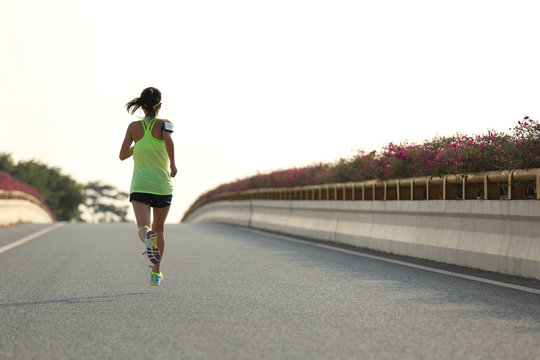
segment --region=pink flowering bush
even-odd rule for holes
[[[509,134],[500,132],[490,131],[486,134],[473,136],[458,134],[451,137],[437,137],[420,145],[403,143],[396,145],[391,143],[383,148],[380,156],[384,170],[379,171],[381,179],[398,178],[420,176],[439,176],[447,174],[464,174],[488,171],[510,169],[523,169],[540,167],[540,123],[526,117],[524,121],[519,121]]]
[[[516,147],[510,135],[490,131],[486,135],[470,136],[458,134],[451,137],[439,137],[420,145],[416,144],[390,144],[383,148],[381,155],[386,170],[381,178],[398,178],[420,176],[439,176],[447,174],[463,174],[493,170],[515,168],[516,164],[513,161],[512,149]]]
[[[540,166],[540,122],[533,120],[526,116],[523,121],[520,122],[511,130],[515,141],[515,146],[510,148],[506,156],[508,157],[512,168],[535,168]]]
[[[325,183],[326,172],[330,165],[321,163],[321,164],[314,165],[301,168],[295,168],[275,171],[268,174],[259,174],[233,182],[221,185],[211,192],[215,193],[227,191],[234,191],[238,192],[249,189],[262,188],[273,188],[295,186],[303,186],[311,184],[320,184]]]
[[[26,193],[35,197],[41,201],[44,201],[43,197],[35,186],[32,186],[13,178],[9,173],[0,172],[0,189],[10,191],[20,191]]]
[[[380,152],[373,151],[368,153],[360,150],[354,155],[330,164],[321,163],[304,167],[273,171],[267,174],[260,174],[221,185],[200,197],[202,199],[224,191],[233,191],[238,192],[249,189],[264,188],[292,187],[296,186],[363,181],[372,179],[385,180],[396,178],[405,178],[421,176],[440,176],[448,174],[463,175],[485,171],[540,168],[540,122],[533,120],[526,116],[523,121],[519,121],[508,133],[489,131],[485,134],[472,136],[457,133],[450,137],[437,137],[419,144],[405,142],[398,144],[391,143],[383,147]]]

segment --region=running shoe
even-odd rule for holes
[[[153,231],[151,230],[147,233],[145,241],[146,245],[146,255],[150,261],[154,264],[156,264],[160,261],[161,255],[159,249],[157,245],[157,234]]]
[[[156,273],[152,271],[150,277],[150,285],[154,286],[158,286],[160,285],[162,280],[163,280],[163,276],[161,272],[160,273]]]

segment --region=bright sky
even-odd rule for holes
[[[121,162],[117,157],[127,124],[134,119],[123,106],[146,87],[155,86],[163,92],[161,117],[174,121],[178,177],[174,180],[175,192],[169,222],[176,222],[198,195],[222,183],[260,172],[335,160],[359,149],[376,150],[389,142],[419,141],[441,135],[484,133],[488,129],[506,131],[525,115],[540,119],[540,74],[538,36],[539,2],[533,1],[339,0],[206,1],[148,0],[0,0],[0,152],[11,152],[16,160],[34,159],[59,168],[81,182],[100,179],[127,191],[131,180],[132,160]]]

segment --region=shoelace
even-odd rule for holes
[[[145,249],[141,254],[141,255],[146,257],[146,255],[147,251]],[[149,264],[148,266],[149,268],[153,268],[153,264]]]

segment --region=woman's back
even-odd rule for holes
[[[142,121],[133,123],[134,130],[133,137],[135,141],[133,152],[134,164],[134,168],[130,192],[134,192],[147,193],[159,195],[168,195],[172,194],[172,183],[169,171],[169,158],[160,128],[163,120],[144,118]]]

